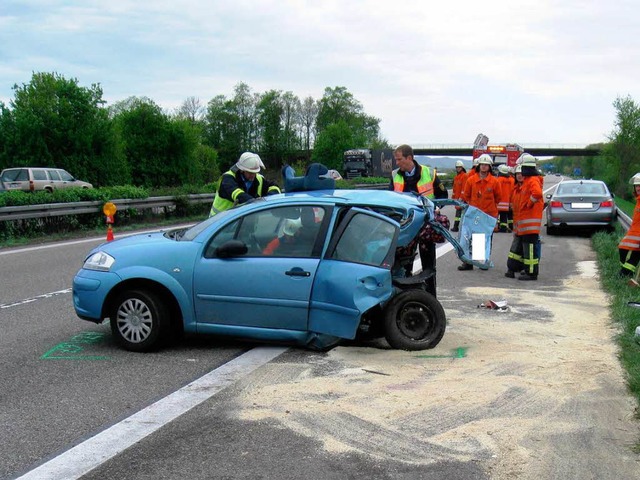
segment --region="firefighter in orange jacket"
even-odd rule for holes
[[[457,160],[455,166],[455,168],[457,173],[453,181],[453,187],[452,198],[455,200],[463,200],[463,191],[467,178],[467,173],[464,164],[461,160]],[[457,232],[459,229],[459,225],[461,217],[461,207],[455,206],[455,215],[453,228],[450,230],[453,232]]]
[[[636,204],[630,228],[620,242],[618,246],[620,262],[620,276],[635,276],[640,260],[640,172],[631,178],[630,182],[633,186],[634,192],[636,199]]]
[[[491,169],[493,162],[492,158],[487,154],[483,154],[478,159],[478,170],[476,175],[470,175],[466,181],[463,193],[464,201],[468,204],[477,208],[487,214],[496,218],[498,217],[498,210],[497,206],[500,199],[499,185],[497,179],[491,173]],[[472,270],[474,265],[464,263],[458,267],[458,270]]]
[[[498,204],[499,220],[499,232],[509,232],[510,230],[509,222],[510,200],[514,185],[514,181],[509,172],[509,167],[505,164],[501,164],[498,168],[498,172],[499,174],[497,179],[500,187],[500,200]]]
[[[542,223],[542,218],[544,206],[543,195],[536,166],[525,161],[516,167],[516,186],[512,197],[513,201],[514,223],[514,238],[508,256],[506,277],[515,278],[515,272],[522,272],[518,279],[528,281],[537,279],[539,272],[539,236]]]

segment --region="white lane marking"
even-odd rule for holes
[[[268,347],[255,348],[208,373],[186,386],[149,406],[23,475],[15,480],[58,480],[62,478],[69,480],[78,479],[103,463],[107,461],[211,397],[286,351],[288,347]]]
[[[31,303],[40,299],[50,298],[62,294],[71,293],[72,289],[69,288],[62,290],[48,293],[39,295],[34,297],[5,304],[0,304],[0,309],[4,309],[22,305],[24,304]]]

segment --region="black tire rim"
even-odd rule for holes
[[[407,302],[399,311],[397,317],[397,325],[400,332],[404,335],[415,340],[420,340],[426,338],[432,333],[434,324],[431,310],[422,303],[418,302]]]
[[[118,309],[116,313],[116,322],[117,328],[121,336],[127,341],[131,343],[141,343],[148,339],[152,332],[153,328],[153,316],[151,311],[147,304],[141,300],[136,298],[130,298],[123,302]]]

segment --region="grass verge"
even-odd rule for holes
[[[602,285],[610,299],[610,312],[612,321],[620,327],[617,339],[620,348],[619,357],[622,365],[626,372],[628,388],[640,404],[640,338],[635,337],[635,330],[640,324],[640,308],[629,307],[628,302],[640,302],[640,288],[628,285],[628,279],[619,277],[619,259],[617,246],[623,234],[619,226],[614,233],[599,232],[593,235],[592,243],[597,255]],[[636,406],[636,418],[640,418],[640,410]],[[640,451],[640,444],[635,447]]]

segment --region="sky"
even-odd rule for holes
[[[169,0],[0,0],[0,101],[10,106],[14,85],[28,84],[34,72],[55,72],[86,87],[99,83],[108,105],[132,96],[149,97],[169,113],[193,96],[204,105],[217,95],[233,97],[234,87],[243,81],[255,94],[276,90],[319,100],[327,87],[345,87],[362,105],[365,113],[380,118],[381,134],[392,145],[407,143],[417,146],[471,144],[479,132],[487,135],[492,143],[518,143],[522,145],[583,145],[607,141],[616,126],[615,98],[628,96],[640,103],[640,18],[635,0],[554,0],[416,1]]]

